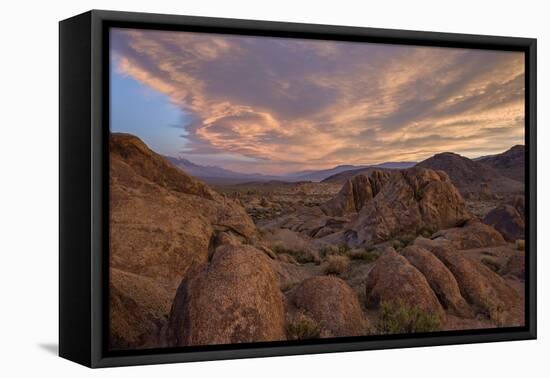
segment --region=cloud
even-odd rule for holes
[[[240,170],[251,169],[275,172],[292,169],[323,168],[341,164],[363,164],[402,160],[420,160],[438,152],[452,151],[468,155],[496,153],[524,141],[524,58],[522,53],[476,50],[257,37],[122,29],[113,29],[111,36],[113,61],[119,74],[127,75],[168,96],[173,103],[192,116],[193,122],[185,126],[185,154],[232,154],[246,157],[237,161],[220,161],[221,165]]]

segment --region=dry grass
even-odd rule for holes
[[[288,321],[286,327],[286,332],[288,340],[297,340],[312,339],[319,338],[321,333],[321,327],[319,323],[307,315],[301,312],[292,319],[293,320]]]
[[[323,270],[325,274],[333,274],[338,275],[344,273],[347,269],[349,265],[349,258],[346,256],[330,255],[327,259]]]
[[[422,310],[416,307],[409,306],[401,301],[397,302],[385,302],[381,303],[379,313],[379,320],[377,330],[378,334],[403,334],[419,332],[431,332],[440,330],[441,326],[440,322],[437,317]]]
[[[360,260],[365,262],[368,263],[374,262],[379,256],[378,254],[371,250],[359,249],[355,249],[350,251],[348,255],[350,259],[355,260]]]
[[[280,246],[276,245],[271,249],[277,254],[287,254],[291,256],[299,263],[308,263],[315,262],[315,258],[312,253],[302,250],[293,250]]]

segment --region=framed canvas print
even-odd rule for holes
[[[91,367],[98,367],[528,339],[536,338],[536,40],[532,39],[101,11],[92,11],[60,22],[60,356]]]

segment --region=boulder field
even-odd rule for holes
[[[110,191],[110,346],[114,350],[277,341],[300,338],[361,336],[375,333],[384,303],[398,303],[407,314],[426,314],[436,320],[440,330],[451,329],[452,319],[493,327],[523,325],[522,296],[509,282],[521,284],[525,277],[525,253],[515,246],[523,238],[524,198],[516,196],[508,203],[495,206],[482,221],[469,212],[463,197],[445,172],[421,167],[398,170],[374,170],[351,177],[334,197],[325,202],[310,205],[296,204],[294,212],[255,225],[241,201],[221,194],[174,166],[163,157],[152,151],[138,138],[125,134],[113,134],[111,138]],[[328,269],[331,261],[346,261],[339,269]]]

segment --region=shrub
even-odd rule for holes
[[[377,328],[378,333],[383,334],[402,334],[418,332],[430,332],[439,330],[441,326],[438,318],[434,315],[428,313],[415,306],[408,305],[401,301],[394,302],[382,302],[379,311],[379,320]]]
[[[418,234],[423,237],[428,239],[431,238],[431,237],[434,232],[431,228],[427,227],[423,227],[419,230]]]
[[[293,250],[283,247],[279,245],[275,245],[272,249],[275,253],[280,254],[286,253],[287,254],[293,257],[297,262],[302,263],[307,263],[314,262],[315,258],[314,258],[313,254],[303,250]]]
[[[341,274],[347,270],[349,263],[349,257],[345,256],[332,255],[328,257],[324,267],[324,274],[334,274],[336,275]]]
[[[392,244],[394,249],[397,251],[398,251],[405,247],[404,243],[400,240],[394,240]]]
[[[374,262],[379,256],[372,250],[363,250],[359,249],[361,250],[353,250],[349,253],[349,257],[353,260],[361,260],[368,263]]]
[[[521,251],[524,251],[525,249],[525,240],[521,239],[517,239],[519,240],[516,240],[516,248]]]
[[[499,263],[492,259],[484,257],[481,260],[482,263],[495,272],[497,272],[499,271],[501,267]]]
[[[338,254],[343,256],[347,256],[351,250],[349,246],[347,244],[343,244],[338,247]]]
[[[319,323],[310,317],[305,314],[301,312],[295,317],[286,324],[286,332],[288,340],[297,340],[312,339],[319,338],[321,333],[321,327]]]
[[[320,258],[324,258],[328,256],[338,254],[338,250],[336,247],[330,246],[326,246],[319,249],[319,254]]]

